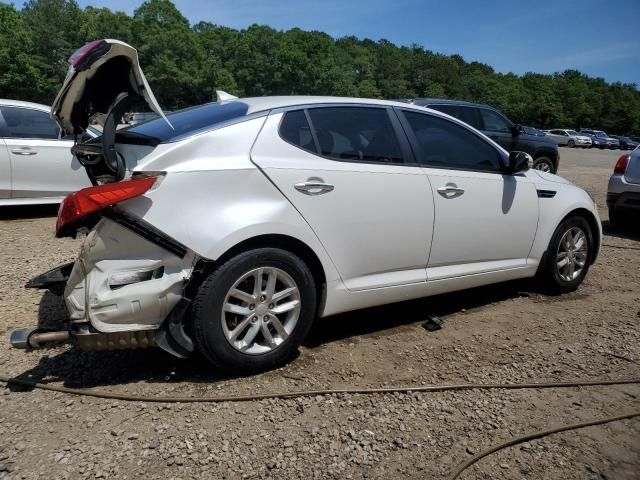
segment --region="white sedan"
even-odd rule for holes
[[[592,148],[592,141],[590,137],[580,134],[574,130],[566,129],[553,129],[544,131],[547,136],[555,141],[560,146],[567,146],[571,148],[577,147],[588,148]]]
[[[74,143],[73,136],[60,137],[61,130],[50,115],[50,107],[35,103],[11,100],[0,99],[0,206],[14,205],[60,203],[67,194],[87,186],[91,184],[83,167],[70,151]],[[95,137],[97,133],[92,130],[88,130],[88,136]]]
[[[586,192],[561,177],[529,169],[532,157],[515,151],[511,155],[477,130],[454,118],[423,107],[389,101],[331,97],[272,97],[239,99],[221,93],[219,102],[182,111],[112,134],[117,155],[100,157],[101,144],[94,141],[76,147],[100,185],[70,195],[61,206],[57,226],[58,236],[72,235],[79,229],[90,229],[76,264],[55,270],[32,281],[43,288],[62,283],[70,317],[68,331],[43,333],[26,329],[14,331],[11,342],[18,347],[37,347],[49,340],[70,340],[89,350],[158,346],[180,357],[198,351],[220,370],[250,372],[274,367],[291,358],[314,322],[337,313],[537,275],[546,287],[559,293],[574,290],[583,281],[600,248],[601,228],[595,204]],[[70,76],[53,110],[65,130],[82,129],[88,122],[74,110],[77,105],[103,105],[118,109],[113,90],[95,88],[103,77],[131,79],[128,95],[146,99],[152,111],[160,111],[137,63],[136,51],[120,42],[103,41],[98,56],[89,49],[79,74]],[[111,69],[118,57],[127,59],[127,69]]]

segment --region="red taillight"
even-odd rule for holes
[[[89,66],[95,58],[98,58],[108,52],[110,48],[109,44],[104,40],[95,40],[84,45],[74,52],[69,59],[70,64],[75,67],[76,71],[81,71]]]
[[[59,208],[56,226],[56,236],[60,237],[69,235],[71,231],[70,227],[84,217],[125,200],[137,197],[148,191],[156,183],[157,177],[153,176],[117,182],[83,189],[68,195],[63,201]]]
[[[629,154],[625,154],[620,157],[615,165],[614,170],[614,174],[617,174],[622,175],[625,173],[628,163],[630,159],[630,155]]]

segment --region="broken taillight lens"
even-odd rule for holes
[[[95,40],[84,45],[74,52],[69,59],[69,63],[73,66],[76,71],[82,71],[89,67],[96,59],[101,57],[110,50],[110,45],[104,40]]]
[[[134,179],[86,188],[70,194],[64,199],[59,208],[56,226],[56,237],[62,237],[72,235],[75,231],[74,227],[78,227],[81,219],[120,202],[145,194],[155,183],[158,177],[152,176]]]

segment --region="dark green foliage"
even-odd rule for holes
[[[489,66],[476,62],[466,62],[461,56],[436,54],[418,45],[399,47],[384,39],[377,41],[347,37],[335,39],[321,32],[300,30],[278,31],[267,26],[255,25],[240,31],[206,22],[191,25],[170,0],[147,0],[132,15],[103,8],[86,7],[83,11],[74,0],[29,0],[20,12],[13,5],[0,4],[0,97],[13,98],[51,103],[61,85],[68,66],[66,61],[72,51],[88,41],[100,38],[116,38],[132,44],[138,49],[142,66],[161,105],[169,110],[214,100],[216,88],[241,96],[266,95],[315,94],[383,98],[400,98],[421,96],[454,98],[491,104],[501,109],[516,122],[539,127],[598,128],[621,134],[640,134],[640,92],[635,85],[605,82],[602,78],[591,78],[575,70],[549,75],[530,73],[521,76],[497,73]]]

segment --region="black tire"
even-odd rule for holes
[[[552,237],[543,261],[538,272],[538,280],[543,288],[551,293],[565,293],[573,291],[579,286],[587,275],[593,254],[594,244],[593,232],[588,222],[582,216],[571,216],[564,219],[556,229]],[[561,241],[566,232],[575,227],[581,229],[585,235],[587,243],[587,254],[584,266],[576,278],[570,281],[562,278],[557,263],[557,257]]]
[[[575,141],[572,139],[571,138],[568,142],[568,147],[570,148],[574,148],[575,146]]]
[[[545,170],[545,165],[547,168],[549,173],[555,173],[555,165],[549,157],[543,156],[535,158],[533,164],[533,168],[539,170]]]
[[[617,210],[613,207],[609,207],[608,211],[609,215],[609,225],[615,228],[619,228],[623,226],[624,222],[624,217],[621,212]]]
[[[312,324],[316,311],[316,289],[313,276],[307,265],[297,256],[287,251],[274,248],[261,248],[242,253],[228,260],[207,277],[200,287],[193,304],[192,315],[192,329],[195,343],[199,352],[218,369],[229,374],[248,374],[275,368],[292,358],[305,338]],[[273,349],[265,353],[249,354],[241,351],[232,345],[225,335],[223,328],[223,308],[227,295],[236,282],[249,272],[260,267],[279,269],[289,275],[297,287],[300,297],[300,309],[295,325],[287,338]]]

